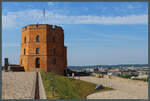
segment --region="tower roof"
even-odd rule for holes
[[[63,30],[61,26],[54,25],[46,24],[29,24],[31,25],[27,25],[22,28],[22,31],[29,29],[37,29],[35,28],[39,29],[37,28],[43,28],[56,29]]]

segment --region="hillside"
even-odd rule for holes
[[[94,90],[96,86],[96,84],[88,82],[75,79],[70,78],[63,76],[58,75],[49,73],[47,72],[41,72],[42,79],[46,94],[48,100],[49,99],[86,99],[86,96],[94,92]],[[52,96],[52,77],[53,75],[55,79],[54,80],[54,96]],[[100,91],[111,90],[108,88],[104,87],[104,89],[102,90],[98,90]],[[96,92],[98,92],[97,90]]]

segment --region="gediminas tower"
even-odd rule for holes
[[[55,26],[47,24],[32,24],[34,25],[29,25],[22,28],[21,43],[21,54],[19,58],[19,63],[22,67],[23,65],[26,72],[43,71],[55,73],[64,75],[67,69],[67,47],[64,46],[64,30],[59,26]]]

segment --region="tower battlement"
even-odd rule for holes
[[[44,24],[31,24],[33,25],[28,25],[22,28],[22,31],[24,31],[32,29],[40,29],[41,28],[46,29],[50,29],[63,31],[62,27],[54,25]]]

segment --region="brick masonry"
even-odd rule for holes
[[[44,24],[40,24],[36,25],[29,25],[22,28],[21,45],[21,54],[19,58],[19,65],[24,66],[26,72],[43,71],[51,72],[64,75],[63,74],[65,73],[63,72],[67,70],[67,48],[68,47],[64,46],[64,31],[60,26],[56,26]],[[40,65],[38,69],[36,64],[37,64],[36,60],[38,57],[40,61]],[[37,47],[39,50],[39,54],[36,53]],[[39,38],[37,40],[37,36],[39,36]],[[38,43],[37,41],[39,39]]]

